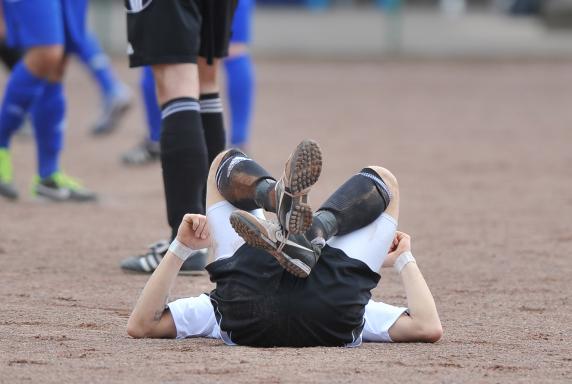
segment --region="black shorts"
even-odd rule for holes
[[[211,280],[217,284],[210,296],[221,331],[225,332],[235,344],[249,346],[266,347],[347,346],[358,340],[363,330],[365,307],[371,297],[371,290],[377,286],[380,276],[359,260],[350,258],[341,250],[326,246],[317,264],[308,278],[302,279],[288,273],[280,266],[272,256],[264,251],[243,245],[232,257],[215,261],[207,266]]]
[[[222,58],[228,56],[228,48],[231,35],[232,20],[237,0],[124,0],[127,8],[128,52],[131,67],[149,65],[179,63],[196,63],[198,56],[205,57],[210,64],[214,58]]]

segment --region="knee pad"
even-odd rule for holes
[[[370,168],[363,168],[359,174],[353,176],[347,181],[321,206],[320,210],[326,210],[332,212],[335,216],[337,220],[337,235],[343,235],[361,228],[371,223],[384,212],[391,200],[391,192],[383,180],[375,171]]]

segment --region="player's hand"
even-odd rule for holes
[[[407,251],[411,251],[411,236],[403,232],[397,231],[395,235],[394,239],[382,267],[391,267],[394,265],[395,261],[402,253]]]
[[[177,239],[186,246],[195,250],[209,247],[211,240],[206,216],[197,214],[186,214],[183,219],[178,229]]]

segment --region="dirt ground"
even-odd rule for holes
[[[69,121],[63,167],[103,196],[96,205],[53,205],[35,202],[28,194],[35,165],[34,141],[16,138],[13,147],[16,178],[23,197],[16,204],[0,200],[0,382],[94,382],[198,382],[269,383],[416,382],[433,383],[492,382],[572,382],[572,282],[572,62],[281,62],[265,60],[258,61],[258,98],[251,154],[276,174],[290,151],[301,138],[312,137],[322,144],[326,167],[312,197],[317,206],[337,185],[365,164],[380,164],[394,171],[400,182],[402,207],[399,227],[413,234],[414,252],[434,294],[446,335],[438,344],[365,344],[359,348],[257,349],[225,346],[220,340],[132,340],[126,334],[126,320],[148,276],[125,274],[118,268],[121,259],[168,235],[159,164],[137,169],[122,167],[118,156],[141,138],[145,129],[140,105],[134,108],[117,134],[94,140],[87,132],[96,112],[97,92],[81,69],[74,65],[68,77]],[[387,270],[373,298],[405,306],[404,291],[393,271]],[[179,277],[173,297],[197,295],[213,288],[207,276]],[[124,62],[115,63],[121,74],[136,91],[138,71],[128,71]]]

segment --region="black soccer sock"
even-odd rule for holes
[[[332,211],[325,210],[318,210],[313,216],[312,224],[305,234],[306,238],[313,243],[321,246],[325,245],[326,241],[338,233],[338,220]]]
[[[307,235],[310,240],[315,236],[321,236],[326,240],[330,237],[336,235],[344,235],[361,228],[371,223],[384,212],[391,200],[391,192],[380,176],[370,168],[365,168],[348,180],[329,197],[319,210],[316,225],[312,225]],[[335,218],[335,224],[330,214],[319,217],[320,210],[330,212]]]
[[[178,98],[165,103],[162,108],[161,159],[166,202],[168,222],[172,230],[172,238],[176,237],[178,227],[186,213],[195,213],[204,214],[204,199],[203,192],[208,173],[208,162],[207,151],[199,108],[199,102],[193,98]]]
[[[275,180],[266,170],[238,149],[231,149],[226,154],[221,161],[216,173],[216,182],[218,190],[225,199],[240,209],[250,211],[258,208],[262,208],[268,211],[275,212],[275,207],[274,188]]]
[[[260,180],[256,183],[255,194],[254,200],[258,207],[262,208],[269,212],[276,213],[276,195],[275,190],[276,180],[269,178],[265,178]]]
[[[210,165],[216,156],[225,149],[226,141],[223,114],[223,105],[218,93],[200,94],[200,100],[201,116],[208,154],[208,161]]]

